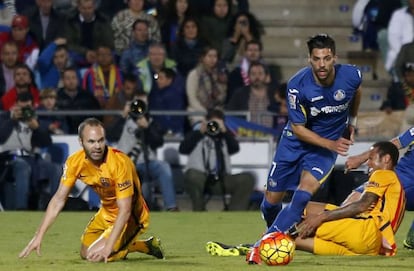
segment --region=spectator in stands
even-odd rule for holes
[[[157,110],[160,111],[186,111],[185,81],[180,75],[175,73],[171,68],[162,68],[158,74],[158,78],[156,81],[158,88],[152,91],[151,92],[148,98],[148,106],[151,111]],[[167,112],[162,115],[153,116],[154,120],[170,135],[176,135],[180,136],[184,135],[184,130],[185,116],[172,116]]]
[[[72,59],[71,59],[68,51],[66,39],[64,38],[58,38],[52,42],[44,48],[39,57],[37,65],[37,72],[39,73],[40,81],[40,88],[61,88],[63,85],[62,78],[61,76],[64,69],[68,67],[72,66]]]
[[[267,74],[266,67],[261,62],[254,62],[250,64],[249,75],[250,85],[237,89],[225,108],[229,110],[242,111],[250,111],[250,122],[262,125],[266,127],[272,128],[274,124],[272,114],[270,114],[269,110],[276,103],[273,91],[268,87],[267,80]]]
[[[251,40],[245,44],[244,56],[241,60],[238,66],[237,66],[231,71],[229,75],[227,96],[226,100],[229,101],[233,94],[235,90],[241,87],[250,85],[250,81],[248,71],[251,63],[254,62],[259,62],[259,61],[263,63],[262,54],[263,47],[261,41]]]
[[[352,12],[352,17],[353,21],[354,31],[356,34],[360,34],[362,38],[362,50],[367,51],[371,50],[378,51],[377,34],[377,20],[379,5],[380,0],[361,0],[357,1]]]
[[[411,59],[411,62],[404,62],[401,66],[396,66],[396,70],[402,71],[402,78],[398,81],[392,81],[388,89],[387,93],[387,97],[384,101],[379,110],[384,110],[387,114],[391,114],[393,110],[405,110],[405,118],[403,121],[402,130],[414,124],[414,120],[412,120],[413,113],[414,91],[414,59]]]
[[[9,26],[11,21],[12,21],[12,17],[16,14],[16,10],[14,0],[1,0],[0,3],[0,25],[7,26]]]
[[[133,38],[128,48],[123,51],[121,56],[119,65],[121,70],[124,74],[129,73],[137,73],[137,69],[136,65],[142,60],[148,56],[149,47],[151,43],[149,39],[149,24],[147,20],[137,19],[132,26],[133,31],[132,36]]]
[[[1,106],[3,110],[10,110],[14,105],[16,103],[18,94],[23,93],[31,93],[33,100],[33,106],[36,108],[39,104],[39,91],[34,83],[33,74],[29,67],[25,64],[17,64],[14,70],[14,77],[15,85],[11,89],[6,92],[6,94],[1,97]]]
[[[187,77],[189,71],[193,69],[197,64],[202,53],[204,47],[208,45],[207,41],[201,37],[200,28],[198,21],[192,17],[185,18],[180,27],[178,36],[176,42],[172,47],[170,56],[177,62],[177,70],[182,76]]]
[[[385,63],[386,56],[388,49],[388,27],[391,16],[394,11],[402,6],[400,1],[392,0],[382,0],[378,2],[378,13],[376,18],[377,34],[377,41],[382,58]]]
[[[275,103],[269,106],[268,110],[275,113],[276,114],[274,117],[273,123],[274,123],[273,127],[275,128],[276,132],[277,133],[273,136],[278,139],[279,139],[288,120],[287,96],[287,85],[286,83],[282,83],[277,87],[275,93],[274,91],[274,95]]]
[[[190,5],[189,0],[169,0],[167,4],[165,18],[161,24],[161,38],[163,43],[166,47],[168,53],[171,54],[171,49],[177,41],[179,31],[183,22],[185,18],[194,16],[195,15]]]
[[[62,29],[61,24],[64,19],[63,15],[57,12],[53,7],[53,0],[36,0],[36,5],[33,6],[22,12],[27,16],[29,23],[30,32],[37,43],[41,52],[49,43],[54,41],[57,37],[62,37],[63,33]]]
[[[188,75],[186,83],[186,91],[188,102],[187,112],[206,112],[210,109],[217,107],[223,108],[226,97],[227,89],[227,74],[219,69],[218,64],[218,50],[212,47],[208,46],[204,48],[198,64]],[[192,124],[205,118],[203,116],[199,116],[195,115],[190,117],[190,123]]]
[[[4,43],[0,51],[0,63],[1,61],[0,70],[0,98],[10,89],[15,85],[14,78],[14,70],[17,64],[18,55],[18,51],[17,44],[12,41]]]
[[[410,127],[414,126],[414,62],[406,62],[403,66],[403,82],[396,82],[390,86],[395,86],[388,90],[387,99],[384,103],[381,109],[385,109],[390,114],[392,107],[396,107],[403,110],[405,105],[404,119],[402,120],[401,131],[404,131]]]
[[[399,82],[403,82],[404,77],[404,73],[406,69],[406,63],[414,63],[414,41],[403,45],[400,50],[397,56],[395,63],[395,73],[398,78]]]
[[[123,86],[120,91],[111,96],[107,102],[105,106],[105,110],[122,110],[122,115],[108,115],[104,116],[104,121],[103,121],[105,129],[107,132],[107,139],[112,142],[117,142],[120,138],[125,120],[127,117],[130,110],[130,105],[133,100],[138,93],[138,86],[137,77],[133,74],[125,74],[124,79]]]
[[[14,41],[18,46],[18,61],[22,63],[26,63],[32,71],[37,63],[39,52],[38,45],[29,32],[29,22],[26,16],[20,15],[15,15],[12,20],[11,27],[10,31],[0,33],[0,47],[8,41]]]
[[[45,88],[40,93],[40,104],[36,111],[45,112],[49,115],[42,115],[38,116],[38,120],[40,127],[44,129],[53,135],[59,135],[66,134],[69,132],[65,117],[61,115],[57,115],[52,112],[57,110],[56,104],[57,94],[55,89],[49,88]]]
[[[394,80],[398,80],[398,78],[395,78],[395,73],[394,69],[395,61],[400,50],[403,45],[413,41],[414,35],[414,0],[408,0],[408,7],[403,7],[394,11],[391,17],[388,28],[388,46],[389,46],[385,63],[385,68],[394,76]]]
[[[52,140],[47,130],[41,129],[34,113],[33,98],[29,92],[17,94],[17,102],[11,109],[9,114],[2,114],[0,117],[0,149],[4,152],[8,152],[10,156],[10,161],[15,185],[14,194],[9,196],[14,199],[15,203],[14,209],[23,210],[28,209],[29,205],[29,194],[35,193],[39,193],[43,184],[42,180],[48,180],[48,192],[53,193],[56,189],[58,185],[61,173],[60,166],[42,159],[37,153],[38,149],[52,145]]]
[[[232,13],[231,9],[232,5],[231,0],[214,0],[211,8],[211,12],[207,15],[202,18],[201,28],[203,32],[203,35],[207,40],[210,45],[217,49],[221,56],[223,41],[226,39],[228,27],[229,29]]]
[[[115,48],[116,52],[120,55],[125,49],[127,49],[131,41],[132,31],[131,31],[133,23],[138,19],[142,19],[149,22],[149,39],[155,41],[161,41],[160,31],[158,23],[155,18],[151,15],[147,14],[143,8],[144,6],[144,0],[127,0],[128,8],[120,11],[115,15],[113,19],[111,24],[114,34],[115,44]]]
[[[253,40],[261,41],[261,37],[264,33],[263,27],[253,14],[248,12],[239,12],[233,16],[229,24],[229,28],[225,39],[223,44],[222,51],[222,60],[230,65],[230,67],[233,67],[239,63],[241,59],[244,55],[246,43]]]
[[[110,22],[106,17],[96,10],[95,0],[79,0],[77,6],[77,10],[69,16],[65,25],[64,34],[68,44],[68,47],[71,52],[76,54],[76,57],[74,57],[75,65],[80,68],[84,67],[88,67],[96,61],[96,53],[95,51],[98,45],[106,45],[113,49],[114,43],[114,36],[111,27]]]
[[[140,61],[137,65],[138,70],[139,82],[143,90],[148,94],[155,88],[157,88],[157,84],[155,82],[158,77],[158,72],[164,67],[173,69],[175,70],[176,66],[176,62],[168,57],[164,45],[160,43],[152,43],[149,48],[149,52],[148,57]]]
[[[99,102],[101,108],[104,108],[106,103],[108,99],[116,93],[119,92],[122,87],[122,78],[120,70],[118,66],[114,62],[114,58],[112,53],[111,48],[105,45],[99,45],[96,51],[97,53],[97,61],[88,69],[84,75],[83,80],[82,86],[84,90],[90,91],[96,98]]]
[[[151,210],[156,208],[152,193],[153,191],[154,181],[159,187],[163,197],[164,205],[164,209],[168,211],[178,211],[176,200],[175,191],[171,167],[167,162],[156,159],[156,149],[160,147],[164,144],[164,137],[165,132],[150,116],[149,110],[142,110],[146,105],[146,94],[138,96],[138,99],[131,104],[129,116],[126,120],[123,129],[121,137],[118,143],[118,148],[129,155],[135,164],[140,177],[143,195]],[[138,100],[145,104],[139,104]]]
[[[91,92],[83,90],[80,86],[78,76],[77,70],[72,67],[64,69],[62,77],[63,87],[58,90],[57,95],[57,107],[61,110],[73,110],[77,111],[88,110],[100,110],[99,102]],[[79,125],[84,119],[89,117],[84,115],[71,115],[66,118],[68,124],[69,134],[77,134],[77,129]]]
[[[223,195],[224,205],[224,210],[234,211],[247,210],[249,205],[249,201],[255,185],[254,177],[249,173],[244,173],[232,174],[230,160],[230,156],[239,151],[239,144],[235,137],[226,127],[224,123],[224,115],[223,111],[217,109],[209,110],[206,116],[206,120],[196,125],[193,130],[188,133],[180,144],[179,149],[180,153],[188,155],[188,162],[186,167],[184,183],[185,188],[191,199],[193,211],[206,211],[206,201],[205,197],[214,194]],[[225,200],[225,194],[230,194],[231,198],[228,204]]]

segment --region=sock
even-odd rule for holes
[[[260,208],[264,219],[268,228],[271,226],[279,212],[281,211],[282,207],[282,203],[273,204],[269,203],[266,199],[266,197],[263,197],[262,204],[261,202]]]
[[[125,259],[129,251],[127,250],[129,249],[125,249],[120,251],[119,251],[116,253],[112,255],[108,258],[109,263],[110,262],[118,260],[122,260]]]
[[[410,228],[410,232],[413,232],[414,234],[414,220],[413,220]]]
[[[135,240],[129,244],[127,248],[129,252],[141,252],[147,254],[149,253],[149,250],[145,242],[146,241],[140,240]]]
[[[306,191],[302,190],[296,190],[294,194],[290,203],[284,208],[280,211],[275,220],[267,232],[268,233],[276,231],[285,232],[296,223],[297,223],[301,220],[303,212],[307,204],[311,198],[312,194]]]

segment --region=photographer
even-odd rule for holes
[[[143,195],[150,208],[156,208],[152,193],[153,181],[156,181],[160,188],[163,197],[164,205],[164,209],[168,211],[178,211],[171,168],[167,162],[156,159],[156,149],[160,147],[164,144],[163,134],[165,133],[158,124],[151,119],[147,110],[146,96],[143,92],[139,98],[133,101],[130,106],[129,114],[125,122],[120,139],[118,142],[118,148],[130,156],[136,166],[141,182]]]
[[[223,195],[224,209],[232,211],[248,209],[249,202],[255,183],[254,177],[249,173],[231,174],[230,155],[237,153],[239,150],[239,144],[232,133],[226,129],[224,122],[224,115],[223,111],[216,109],[208,111],[205,121],[195,125],[194,130],[189,132],[179,146],[180,153],[189,155],[188,160],[187,169],[185,173],[185,182],[186,190],[192,201],[192,205],[193,211],[206,211],[206,206],[205,195],[220,194]],[[225,194],[231,194],[231,199],[228,205],[225,199]]]
[[[51,162],[43,160],[36,151],[40,148],[46,147],[52,144],[52,140],[47,130],[41,128],[35,114],[33,107],[33,96],[29,93],[25,92],[17,95],[17,100],[15,104],[9,112],[0,115],[0,149],[3,159],[8,159],[7,163],[10,167],[13,179],[14,190],[12,194],[8,193],[5,196],[10,198],[10,205],[5,208],[23,210],[34,206],[29,206],[29,195],[36,194],[42,192],[53,193],[58,186],[61,170],[59,166]],[[46,183],[48,187],[43,187]]]

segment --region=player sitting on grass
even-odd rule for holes
[[[397,163],[399,155],[398,150],[392,142],[379,142],[374,144],[369,153],[368,163],[370,177],[362,192],[354,191],[340,207],[323,203],[309,202],[305,210],[305,217],[298,226],[298,235],[295,240],[297,249],[306,251],[321,255],[381,255],[392,256],[396,254],[395,234],[402,220],[405,209],[405,194],[396,174],[394,168]],[[237,254],[236,249],[241,254],[247,248],[224,246],[216,242],[208,242],[207,251],[213,255],[231,256]]]

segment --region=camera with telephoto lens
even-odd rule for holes
[[[213,120],[209,121],[208,121],[206,125],[206,133],[211,136],[217,136],[220,132],[220,128],[219,123]]]
[[[137,99],[131,103],[130,108],[129,115],[132,119],[136,120],[141,117],[145,115],[147,112],[147,107],[146,103],[143,100]]]
[[[26,106],[21,108],[21,119],[24,120],[28,120],[32,119],[35,115],[35,112],[32,107],[28,106]]]

